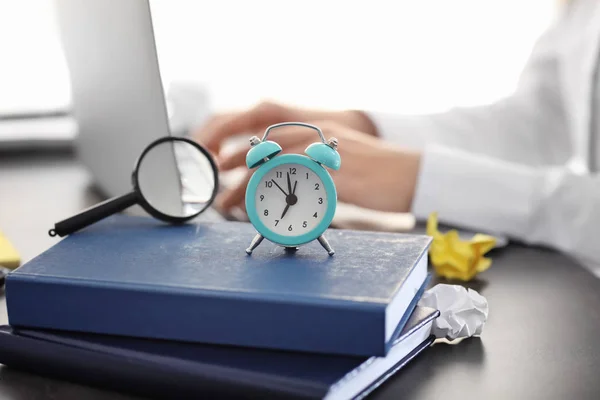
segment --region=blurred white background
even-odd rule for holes
[[[217,109],[246,106],[266,98],[304,105],[332,108],[367,108],[412,113],[440,111],[453,106],[488,103],[509,94],[513,89],[535,41],[554,17],[556,5],[553,0],[481,0],[317,1],[287,2],[271,0],[234,1],[152,0],[151,3],[163,80],[167,86],[174,81],[192,81],[202,83],[209,91],[212,105]],[[0,114],[23,111],[68,108],[70,103],[68,71],[63,58],[53,15],[53,0],[0,0]]]

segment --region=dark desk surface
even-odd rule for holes
[[[490,305],[490,317],[481,338],[465,340],[458,344],[437,344],[415,360],[373,394],[372,399],[498,399],[514,398],[535,399],[600,399],[600,345],[596,343],[600,335],[600,281],[568,258],[547,250],[515,246],[509,247],[493,255],[494,265],[471,286],[486,296]],[[68,155],[38,155],[16,156],[0,154],[0,230],[10,238],[26,261],[56,243],[45,233],[53,223],[98,200],[88,188],[88,179],[84,170]],[[131,397],[30,375],[3,367],[0,371],[0,397],[19,399],[59,398],[64,399],[110,399]],[[0,306],[0,325],[7,322],[4,297]]]

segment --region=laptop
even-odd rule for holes
[[[78,126],[78,133],[74,145],[79,159],[91,173],[95,186],[107,197],[117,196],[131,191],[131,173],[137,159],[145,147],[154,140],[171,134],[167,109],[159,68],[152,24],[150,5],[147,1],[95,0],[54,0],[58,27],[65,58],[70,73],[72,96],[72,112]]]

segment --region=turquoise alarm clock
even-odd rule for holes
[[[323,235],[333,220],[337,203],[337,194],[333,179],[325,167],[335,170],[340,169],[341,159],[337,149],[337,140],[333,137],[327,142],[322,132],[317,126],[298,122],[287,122],[268,126],[262,140],[255,136],[250,139],[251,148],[246,157],[246,163],[249,169],[257,168],[251,177],[247,186],[245,200],[247,213],[250,221],[258,232],[246,251],[249,255],[265,238],[272,242],[290,249],[294,249],[315,239],[325,248],[329,255],[333,255],[334,251]],[[305,154],[289,154],[277,155],[283,150],[276,142],[266,140],[272,130],[284,126],[300,126],[316,130],[322,142],[313,143],[306,148]]]

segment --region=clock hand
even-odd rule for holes
[[[288,210],[291,205],[294,205],[298,202],[297,197],[294,193],[296,189],[297,183],[297,181],[295,181],[293,189],[290,194],[291,195],[286,196],[286,202],[287,204],[285,208],[281,217],[282,220],[284,216],[285,216]]]
[[[289,171],[287,174],[288,191],[288,193],[292,194],[292,187],[290,177]]]
[[[288,203],[285,208],[280,219],[283,219],[287,212],[290,206],[290,204]]]
[[[286,197],[289,195],[276,183],[278,182],[276,182],[272,179],[271,181],[281,190]]]

